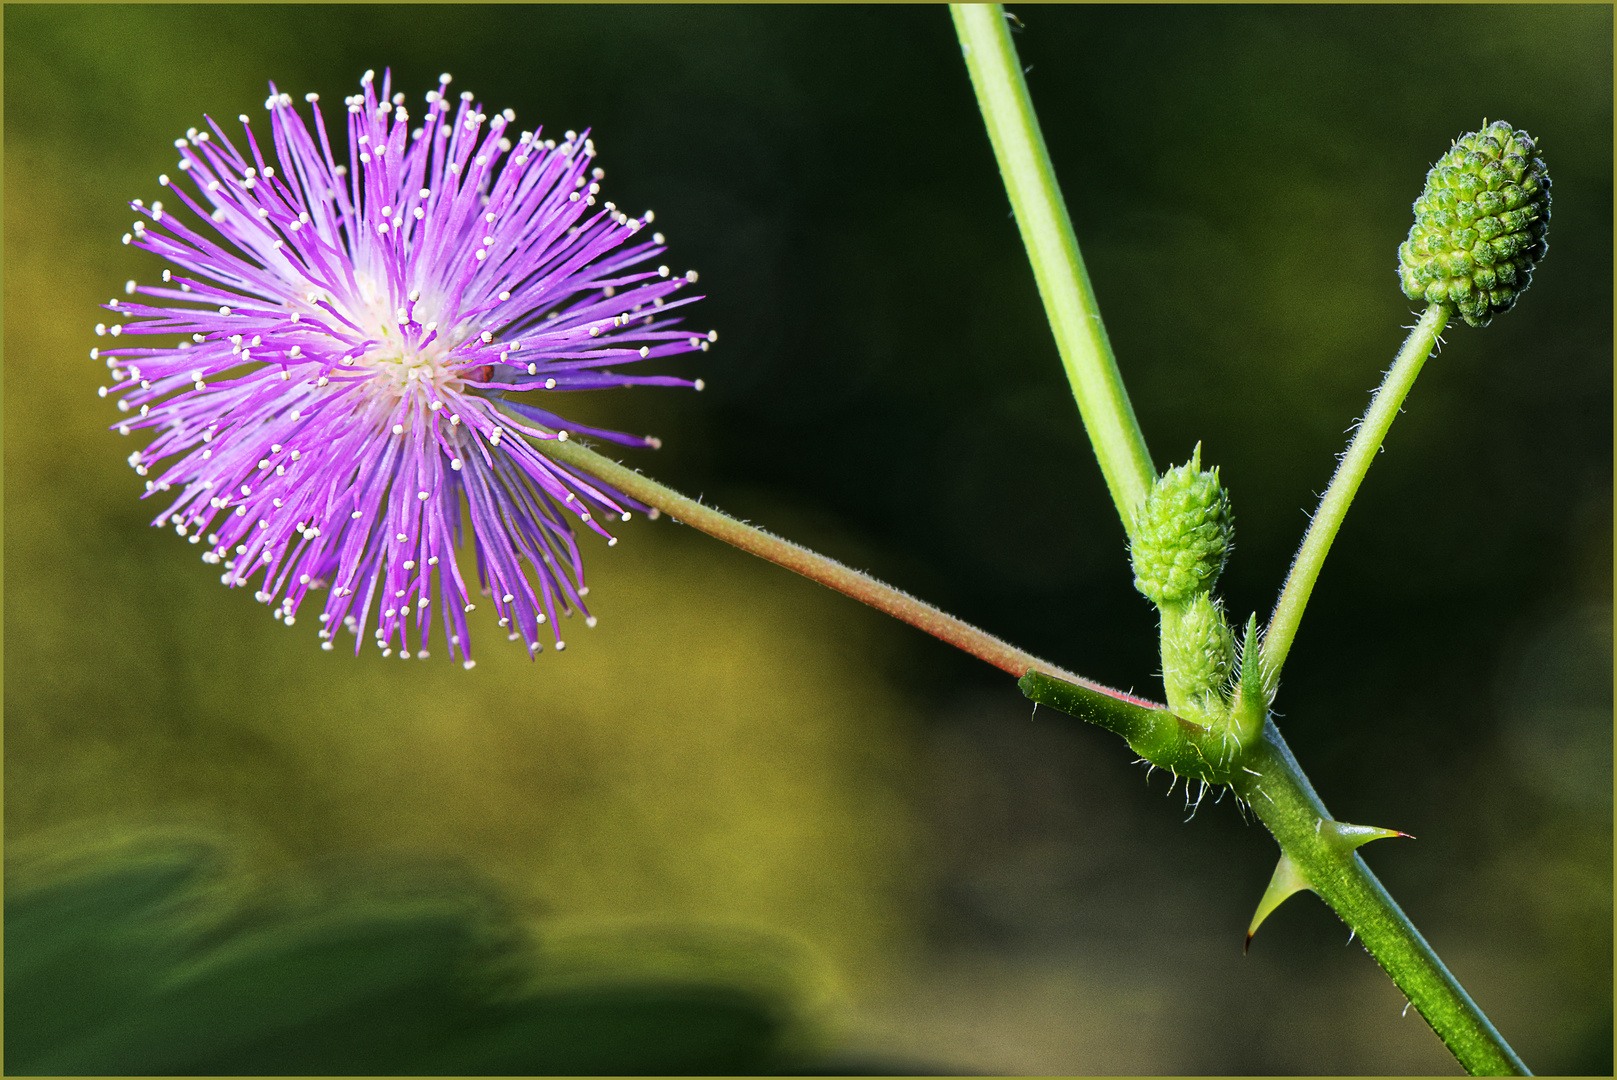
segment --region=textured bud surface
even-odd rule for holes
[[[1413,206],[1416,220],[1406,241],[1399,247],[1399,272],[1403,292],[1411,299],[1451,304],[1471,326],[1485,326],[1494,314],[1509,310],[1529,284],[1531,272],[1547,250],[1546,235],[1550,214],[1550,179],[1531,136],[1499,120],[1479,131],[1462,135],[1428,173],[1424,190]]]
[[[1136,515],[1131,552],[1136,588],[1158,606],[1184,603],[1200,593],[1209,592],[1226,562],[1233,539],[1233,516],[1229,498],[1218,482],[1217,468],[1207,472],[1200,471],[1200,443],[1188,464],[1170,468],[1157,482]]]
[[[1165,617],[1161,643],[1164,682],[1171,706],[1179,710],[1205,713],[1214,702],[1221,701],[1228,686],[1235,659],[1235,641],[1219,605],[1206,594],[1199,594],[1190,602],[1182,617],[1172,624]]]

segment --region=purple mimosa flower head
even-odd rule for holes
[[[436,614],[451,652],[469,666],[467,625],[473,591],[490,598],[502,628],[537,653],[543,624],[561,650],[557,616],[589,612],[573,518],[615,543],[605,524],[644,506],[544,455],[543,444],[582,433],[630,445],[656,445],[656,440],[569,424],[548,409],[555,392],[643,384],[702,387],[700,381],[613,371],[615,365],[707,348],[716,335],[679,330],[669,312],[698,298],[681,294],[696,273],[677,276],[653,261],[665,250],[661,233],[644,238],[652,213],[633,218],[597,197],[602,176],[588,132],[557,140],[512,131],[513,112],[486,116],[468,92],[452,103],[445,74],[414,127],[404,98],[366,72],[360,93],[348,98],[347,164],[338,164],[314,93],[311,130],[288,96],[271,87],[267,146],[244,114],[237,144],[213,120],[176,141],[182,182],[158,178],[196,219],[135,200],[139,220],[123,240],[167,259],[162,285],[125,287],[154,302],[111,301],[117,325],[95,327],[121,344],[91,352],[111,369],[123,433],[151,428],[157,437],[128,458],[150,495],[173,498],[154,522],[187,536],[230,587],[255,582],[256,596],[289,626],[312,590],[326,588],[319,635],[327,651],[345,628],[362,647],[372,618],[382,655],[423,656]],[[456,556],[467,519],[476,563],[473,589]],[[131,334],[170,339],[147,347],[121,345]]]

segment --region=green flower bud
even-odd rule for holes
[[[1219,483],[1217,469],[1201,472],[1199,442],[1189,463],[1169,469],[1156,483],[1135,516],[1131,552],[1136,588],[1158,606],[1181,604],[1211,590],[1224,565],[1233,542],[1233,516],[1229,497]]]
[[[1179,617],[1164,612],[1161,639],[1161,651],[1164,683],[1171,707],[1190,719],[1199,721],[1222,716],[1227,710],[1220,707],[1224,702],[1236,656],[1235,640],[1219,604],[1204,593],[1193,598]]]
[[[1530,282],[1531,271],[1544,256],[1550,212],[1550,178],[1530,136],[1499,120],[1480,131],[1462,135],[1428,173],[1425,188],[1414,206],[1416,220],[1406,241],[1399,247],[1399,275],[1403,292],[1411,299],[1451,304],[1471,326],[1486,326],[1493,315],[1510,309]]]

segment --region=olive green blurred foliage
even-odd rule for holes
[[[256,894],[254,907],[222,902],[218,851],[171,838],[142,850],[107,851],[46,887],[14,887],[6,905],[7,1072],[22,1075],[611,1074],[759,1072],[782,1066],[792,1051],[791,986],[769,969],[769,941],[649,942],[625,935],[532,948],[512,928],[497,900],[444,873],[403,881],[395,870],[362,880],[351,870],[321,897]],[[649,970],[645,960],[660,953],[662,971]],[[667,963],[684,951],[686,971]],[[636,961],[627,972],[619,962],[628,952]]]
[[[617,548],[584,542],[597,626],[530,665],[491,623],[473,627],[478,668],[319,652],[312,618],[284,628],[150,521],[88,352],[100,304],[159,265],[117,242],[187,126],[261,112],[267,81],[335,103],[375,67],[417,101],[442,70],[523,125],[594,129],[611,199],[656,210],[678,268],[696,266],[710,295],[691,317],[721,343],[677,368],[709,389],[578,395],[565,415],[664,437],[666,450],[626,458],[675,486],[865,568],[1084,675],[1158,695],[1156,633],[1066,388],[945,15],[925,7],[11,6],[5,10],[5,781],[9,876],[174,828],[223,838],[238,893],[324,879],[334,867],[452,866],[497,896],[521,942],[631,942],[578,953],[579,981],[678,970],[745,990],[733,948],[662,948],[660,940],[734,941],[791,991],[794,1043],[1007,1072],[1406,1072],[1445,1068],[1443,1051],[1328,914],[1296,899],[1272,916],[1242,965],[1238,941],[1272,864],[1273,844],[1224,805],[1193,821],[1130,773],[1123,745],[1028,719],[1011,681],[830,594],[664,521],[629,523]],[[1606,6],[1029,7],[1017,43],[1122,369],[1160,468],[1200,443],[1232,493],[1241,535],[1220,585],[1234,622],[1267,611],[1348,428],[1413,320],[1394,269],[1424,172],[1458,134],[1499,118],[1532,132],[1555,180],[1550,250],[1523,302],[1483,332],[1458,326],[1423,375],[1336,544],[1294,649],[1276,707],[1299,758],[1338,815],[1420,835],[1369,858],[1530,1064],[1545,1072],[1611,1071],[1611,9]]]

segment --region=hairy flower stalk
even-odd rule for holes
[[[1320,502],[1270,618],[1263,646],[1264,685],[1272,695],[1314,584],[1347,511],[1426,360],[1435,351],[1444,327],[1455,310],[1473,327],[1486,326],[1496,314],[1512,309],[1531,282],[1531,273],[1546,253],[1551,181],[1534,139],[1502,120],[1456,138],[1449,151],[1429,170],[1423,190],[1414,204],[1415,221],[1399,252],[1399,280],[1406,297],[1428,302],[1373,399]]]
[[[114,380],[104,389],[129,416],[116,430],[152,429],[157,437],[128,457],[150,495],[173,495],[153,524],[174,526],[234,588],[255,580],[257,597],[289,626],[312,589],[329,588],[320,614],[322,649],[345,626],[361,646],[372,616],[381,653],[424,657],[435,606],[452,656],[469,658],[467,616],[476,606],[455,552],[469,520],[478,589],[491,598],[500,626],[536,654],[543,625],[561,650],[558,616],[589,612],[574,519],[613,542],[605,524],[643,504],[546,456],[540,448],[579,432],[635,446],[656,440],[568,424],[549,408],[552,393],[640,384],[696,386],[672,375],[623,375],[615,365],[708,348],[713,337],[677,329],[671,311],[698,298],[680,294],[697,277],[646,265],[665,250],[662,234],[641,238],[653,214],[632,217],[596,198],[603,175],[587,132],[554,140],[512,131],[513,112],[486,116],[469,92],[452,104],[444,74],[414,128],[404,98],[366,72],[360,93],[346,99],[348,147],[340,164],[312,93],[312,131],[287,95],[271,88],[267,142],[242,115],[240,147],[211,119],[176,142],[184,184],[158,179],[196,219],[135,200],[139,220],[123,240],[168,260],[162,284],[125,287],[155,302],[111,301],[117,324],[96,326],[97,334],[157,337],[158,344],[100,349]]]

